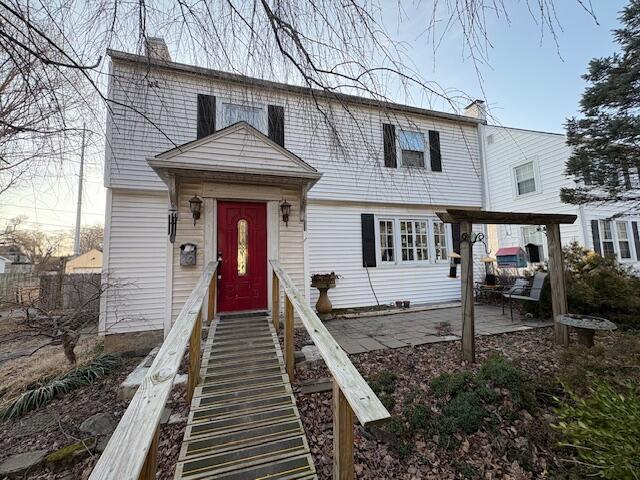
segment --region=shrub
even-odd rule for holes
[[[369,384],[387,410],[392,410],[395,406],[395,399],[394,395],[397,378],[396,374],[388,370],[384,370],[369,379]]]
[[[574,242],[563,250],[564,254],[567,286],[567,296],[569,309],[572,313],[596,315],[605,317],[617,323],[622,327],[636,329],[640,328],[640,278],[628,268],[619,264],[616,259],[597,255]],[[548,281],[544,285],[539,305],[534,302],[526,302],[523,306],[526,311],[548,317],[552,315],[550,285]]]
[[[477,377],[478,381],[493,387],[504,388],[510,391],[514,402],[518,408],[530,408],[533,403],[533,393],[521,371],[510,361],[504,357],[498,355],[494,355],[487,360],[481,367]]]
[[[596,382],[587,397],[581,397],[569,391],[570,399],[561,402],[556,412],[559,422],[553,426],[563,437],[561,445],[570,448],[576,457],[570,461],[580,464],[591,476],[599,476],[608,480],[636,480],[640,471],[640,391],[637,386],[629,384],[623,393],[618,392],[610,385],[604,382]]]
[[[443,407],[442,414],[445,421],[441,423],[437,426],[437,430],[442,434],[452,433],[459,431],[469,434],[479,430],[484,419],[488,414],[478,393],[474,391],[466,391],[459,394],[453,398]]]
[[[431,418],[431,414],[429,408],[421,404],[414,405],[409,405],[404,408],[403,413],[411,429],[415,431],[426,430],[429,428]]]
[[[435,395],[441,397],[447,395],[454,396],[465,388],[471,382],[472,378],[471,373],[464,371],[466,372],[444,373],[434,378],[430,383],[431,389]]]

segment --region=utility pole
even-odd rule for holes
[[[83,180],[85,145],[85,139],[86,129],[83,123],[81,152],[79,173],[78,194],[77,204],[76,221],[75,231],[74,254],[76,256],[80,254],[80,240],[81,218],[82,202]]]

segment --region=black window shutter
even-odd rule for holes
[[[362,244],[363,266],[366,267],[376,267],[375,233],[374,214],[363,214],[361,216]]]
[[[215,132],[216,101],[215,96],[202,94],[198,94],[197,99],[197,139],[201,138]]]
[[[461,235],[460,230],[460,223],[452,223],[451,226],[452,233],[453,249],[454,252],[460,254],[460,239]],[[459,264],[460,262],[460,258],[454,259],[454,263]]]
[[[429,136],[430,162],[431,160],[431,171],[440,172],[442,171],[441,155],[440,146],[440,137],[438,131],[429,130],[428,134]]]
[[[594,250],[598,255],[602,255],[601,247],[600,242],[599,227],[598,220],[591,220],[591,226],[593,242]]]
[[[282,106],[270,105],[268,107],[268,137],[281,146],[284,147],[284,109]]]
[[[638,222],[634,221],[633,220],[632,225],[633,235],[636,253],[636,258],[639,262],[640,260],[640,232],[638,224]]]
[[[397,166],[396,143],[395,126],[388,124],[383,124],[383,135],[384,157],[384,161],[385,167],[396,168]]]

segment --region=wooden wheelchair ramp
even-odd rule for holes
[[[274,329],[267,317],[222,317],[210,326],[202,360],[199,383],[195,390],[174,479],[213,479],[236,480],[265,479],[274,480],[313,479],[317,477],[288,377],[285,371],[282,352]]]

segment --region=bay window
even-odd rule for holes
[[[433,232],[435,251],[435,261],[444,261],[448,260],[447,241],[447,236],[446,225],[441,222],[433,222]]]
[[[395,261],[394,248],[394,220],[379,220],[379,237],[381,260],[383,262],[391,263]]]
[[[379,218],[377,224],[377,244],[378,258],[382,264],[428,264],[448,261],[448,257],[450,241],[450,232],[446,225],[440,221],[428,219],[396,218]]]

